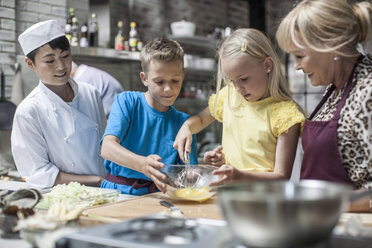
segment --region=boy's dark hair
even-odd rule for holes
[[[61,36],[57,38],[52,40],[45,44],[49,44],[49,45],[53,50],[56,49],[60,49],[63,51],[70,50],[70,44],[66,36]],[[27,54],[26,56],[35,64],[35,57],[40,47],[39,47]]]
[[[158,38],[149,42],[142,48],[141,53],[141,64],[143,72],[147,72],[149,64],[152,60],[156,60],[164,62],[180,61],[183,68],[184,58],[184,51],[178,42],[169,39],[163,38]]]

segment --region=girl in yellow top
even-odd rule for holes
[[[297,146],[298,138],[305,118],[300,109],[291,97],[282,70],[280,61],[269,39],[260,31],[253,29],[238,29],[224,40],[218,52],[219,57],[217,81],[217,93],[212,95],[209,100],[209,106],[199,114],[188,119],[180,129],[174,143],[174,148],[178,149],[181,159],[184,152],[189,152],[192,140],[192,135],[199,132],[210,124],[216,119],[223,123],[223,133],[222,140],[223,154],[221,147],[205,154],[204,158],[205,162],[214,165],[224,165],[213,173],[221,176],[219,181],[213,184],[220,184],[228,181],[242,179],[288,179],[291,174]],[[220,91],[221,85],[225,85]]]

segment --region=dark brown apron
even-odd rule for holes
[[[338,137],[337,133],[338,121],[340,117],[340,113],[352,88],[352,80],[355,68],[354,67],[341,98],[333,117],[330,121],[312,121],[312,119],[330,96],[336,87],[333,84],[329,89],[326,94],[313,112],[309,119],[305,121],[302,138],[302,142],[304,153],[302,163],[300,178],[303,179],[313,179],[330,181],[348,184],[353,184],[341,160],[338,147]]]
[[[108,172],[105,179],[111,182],[124,185],[130,186],[134,189],[137,190],[141,188],[148,188],[148,193],[153,193],[159,191],[156,186],[154,182],[143,179],[130,178],[118,176],[113,175],[109,173]]]

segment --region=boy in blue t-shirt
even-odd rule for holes
[[[190,117],[186,114],[178,111],[172,106],[181,91],[182,83],[185,76],[185,71],[183,62],[184,52],[180,45],[176,42],[168,39],[155,39],[144,46],[141,52],[141,59],[142,71],[140,75],[141,80],[148,90],[144,93],[127,91],[117,95],[113,103],[105,132],[101,142],[102,146],[101,155],[106,159],[104,165],[108,175],[100,187],[105,188],[120,189],[124,194],[142,195],[160,190],[166,192],[165,175],[159,171],[166,164],[182,164],[181,160],[176,149],[172,147],[178,131],[184,122]],[[191,164],[197,164],[196,139],[194,135],[190,156]]]

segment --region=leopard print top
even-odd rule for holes
[[[372,189],[372,56],[367,54],[359,63],[355,69],[352,81],[353,87],[341,111],[338,123],[338,145],[341,156],[341,160],[349,176],[358,188],[367,188]],[[328,121],[332,118],[345,87],[337,93],[333,92],[314,119],[317,121]]]

